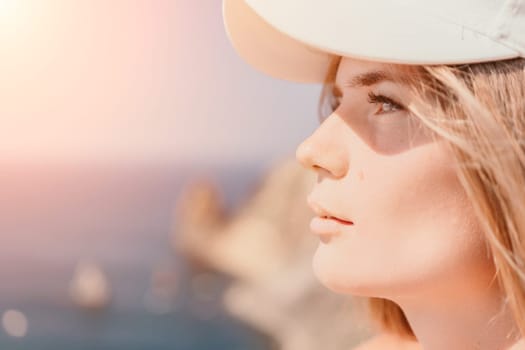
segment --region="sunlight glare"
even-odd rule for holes
[[[0,50],[8,49],[4,46],[8,44],[12,45],[12,41],[20,40],[20,36],[26,33],[34,24],[30,22],[35,19],[30,17],[29,9],[36,10],[36,4],[32,4],[28,6],[30,2],[18,0],[0,0],[0,37],[2,40]]]
[[[0,0],[0,23],[3,24],[7,21],[13,19],[13,17],[16,17],[17,10],[19,6],[19,1],[17,0]]]

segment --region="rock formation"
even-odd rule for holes
[[[371,333],[364,321],[362,312],[349,298],[334,294],[322,286],[313,276],[311,262],[318,240],[309,230],[309,222],[313,214],[306,204],[306,198],[315,180],[314,174],[305,170],[293,159],[277,165],[263,180],[253,196],[247,199],[242,207],[230,216],[225,215],[219,190],[212,182],[200,181],[188,185],[177,203],[173,240],[176,249],[216,270],[231,276],[234,281],[224,295],[225,306],[234,315],[275,339],[282,350],[349,349]]]

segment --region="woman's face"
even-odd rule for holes
[[[334,291],[358,295],[392,298],[408,297],[420,293],[459,296],[474,288],[486,286],[492,278],[494,270],[472,208],[456,175],[452,155],[439,137],[432,139],[432,132],[403,108],[412,102],[408,87],[396,81],[407,73],[397,66],[346,58],[342,58],[336,76],[337,94],[341,95],[339,107],[297,148],[296,156],[303,165],[317,172],[318,180],[307,200],[319,216],[328,215],[335,216],[354,224],[339,224],[335,221],[314,218],[311,227],[322,238],[313,260],[314,272],[320,281]]]

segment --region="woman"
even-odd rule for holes
[[[292,81],[324,83],[320,110],[330,109],[317,130],[298,147],[296,155],[301,164],[317,173],[318,180],[307,200],[316,214],[310,225],[321,241],[313,259],[314,273],[324,285],[335,292],[369,297],[371,313],[382,327],[382,333],[358,349],[525,349],[525,58],[525,1],[515,0],[443,0],[439,2],[427,0],[333,0],[329,1],[271,0],[224,0],[223,7],[226,28],[232,44],[244,59],[267,74]]]

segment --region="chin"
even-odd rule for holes
[[[357,279],[353,279],[344,272],[345,268],[338,265],[335,261],[331,261],[318,252],[313,256],[312,265],[313,272],[317,280],[324,286],[333,292],[340,294],[362,296],[368,296],[365,285],[358,283],[356,285]]]
[[[385,297],[388,290],[392,287],[385,285],[387,278],[381,279],[379,275],[374,277],[371,273],[365,273],[366,269],[361,269],[357,270],[350,268],[339,262],[332,256],[328,256],[317,250],[312,261],[312,270],[317,280],[328,289],[338,294],[349,295],[364,297]]]

